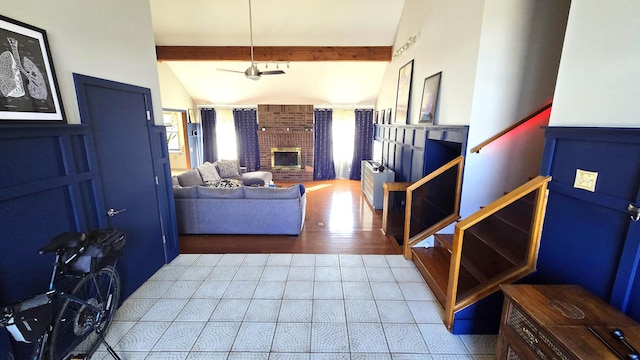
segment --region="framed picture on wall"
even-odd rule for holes
[[[0,121],[59,122],[64,122],[64,113],[54,69],[50,54],[48,42],[45,31],[38,28],[0,15],[0,96]]]
[[[386,123],[385,120],[385,110],[383,109],[379,111],[380,115],[379,116],[380,122],[381,124],[385,124]]]
[[[386,119],[386,123],[391,124],[392,118],[391,120],[392,114],[392,109],[390,108],[388,108],[385,114]]]
[[[436,114],[440,84],[440,82],[442,71],[425,78],[424,82],[420,113],[419,123],[434,123]]]
[[[378,111],[374,111],[373,115],[374,119],[373,117],[373,122],[374,124],[378,124],[379,119],[378,114],[379,116],[378,112],[379,113]]]
[[[395,117],[395,123],[402,123],[407,124],[409,119],[409,110],[411,89],[413,66],[413,60],[410,61],[399,69],[396,104]]]

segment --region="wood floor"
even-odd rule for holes
[[[314,181],[304,183],[307,191],[307,207],[304,228],[299,236],[273,235],[180,235],[180,253],[204,253],[208,254],[225,253],[297,253],[320,254],[399,254],[400,251],[394,241],[387,238],[381,231],[382,210],[373,210],[364,197],[360,188],[360,181],[340,180]],[[276,185],[288,186],[284,182]]]

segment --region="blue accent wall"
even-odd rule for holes
[[[88,125],[24,125],[2,124],[0,130],[0,246],[4,250],[0,262],[0,305],[6,304],[23,299],[47,288],[54,258],[54,254],[38,255],[38,250],[57,234],[67,231],[85,231],[106,226],[103,216],[99,216],[102,210],[101,185],[91,129]],[[151,130],[156,140],[151,144],[154,155],[154,166],[158,175],[158,193],[166,239],[166,262],[170,261],[179,254],[177,229],[175,215],[165,131],[164,127],[154,126]],[[5,329],[0,329],[0,357],[8,352],[9,336]],[[15,355],[20,358],[26,354],[26,346],[14,345]],[[139,253],[140,266],[149,266],[144,253]],[[150,273],[156,272],[157,266],[144,270]],[[123,172],[128,171],[126,166],[136,166],[123,162]]]
[[[374,124],[374,140],[381,143],[383,151],[381,164],[395,171],[396,177],[395,182],[414,182],[455,158],[466,153],[466,147],[468,127],[464,126],[442,126],[434,125],[428,126],[392,124]]]
[[[158,196],[162,224],[166,238],[165,239],[166,263],[170,262],[179,255],[179,238],[177,228],[177,222],[175,214],[175,204],[171,182],[171,172],[167,145],[166,140],[166,128],[163,126],[152,126],[151,130],[152,134],[151,143],[152,151],[154,155],[154,165],[155,171],[158,177]]]
[[[549,186],[549,196],[536,273],[530,278],[531,282],[554,284],[578,284],[637,320],[640,320],[640,279],[637,272],[640,259],[640,222],[632,221],[626,207],[630,204],[640,205],[640,129],[548,127],[546,131],[546,139],[541,174],[553,176]],[[598,173],[595,192],[573,187],[577,168]]]
[[[2,231],[0,245],[4,252],[0,266],[0,305],[15,301],[47,288],[54,255],[38,255],[37,251],[55,235],[67,231],[81,231],[100,227],[95,205],[97,201],[96,191],[99,185],[99,178],[87,152],[93,148],[89,127],[82,125],[64,125],[26,126],[1,126],[0,131],[0,198],[0,227]]]

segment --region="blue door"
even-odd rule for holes
[[[91,126],[96,151],[94,160],[98,165],[100,179],[102,198],[97,201],[98,222],[102,225],[111,225],[127,233],[127,243],[122,257],[118,263],[118,269],[121,274],[123,299],[127,297],[165,263],[166,256],[163,243],[163,232],[150,137],[151,116],[152,112],[150,90],[134,86],[75,74],[75,79],[81,118],[83,123]]]

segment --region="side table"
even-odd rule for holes
[[[632,352],[625,344],[611,334],[611,330],[618,329],[623,332],[625,340],[636,349],[640,349],[640,325],[613,307],[576,285],[500,285],[505,297],[496,353],[496,358],[513,360],[528,359],[632,359],[627,355]]]

